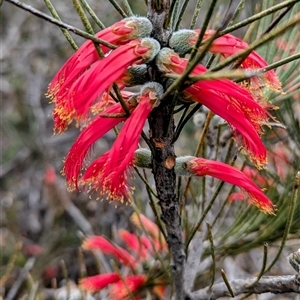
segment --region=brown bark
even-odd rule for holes
[[[161,210],[161,218],[165,225],[167,236],[167,240],[169,247],[172,261],[171,265],[171,269],[173,276],[173,285],[175,293],[175,299],[184,299],[183,282],[183,276],[185,256],[182,237],[181,222],[179,211],[179,204],[176,195],[176,191],[175,156],[173,140],[174,140],[174,126],[172,97],[170,97],[162,102],[160,106],[153,110],[149,118],[150,132],[150,140],[153,147],[152,160],[152,171],[154,176],[159,203]],[[148,17],[153,24],[153,28],[152,36],[159,41],[162,47],[166,46],[171,32],[170,28],[164,28],[169,11],[170,5],[170,0],[165,0],[159,1],[149,0],[148,9]],[[163,84],[163,83],[154,64],[150,74],[153,80]]]

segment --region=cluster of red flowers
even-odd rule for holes
[[[65,64],[53,79],[49,86],[48,95],[54,103],[54,124],[56,132],[63,132],[72,121],[85,126],[83,130],[67,155],[63,171],[71,190],[80,186],[89,186],[91,190],[96,190],[105,195],[111,200],[130,200],[130,188],[127,180],[129,167],[134,163],[134,156],[144,124],[152,110],[159,105],[164,91],[159,83],[149,82],[146,63],[153,61],[162,74],[182,74],[189,61],[181,56],[191,50],[197,40],[200,30],[183,30],[173,33],[169,42],[169,48],[160,48],[160,44],[150,37],[152,30],[152,23],[145,17],[132,17],[123,20],[99,32],[96,36],[116,46],[113,50],[100,44],[101,53],[100,57],[91,41],[86,41]],[[253,89],[235,83],[228,79],[219,79],[215,80],[202,80],[190,85],[180,95],[188,101],[201,103],[228,122],[233,129],[235,138],[258,169],[264,167],[267,159],[266,150],[260,138],[263,131],[262,126],[268,122],[268,114],[258,93],[254,93]],[[210,175],[224,180],[222,175],[236,174],[232,167],[220,163],[198,158],[190,162],[187,169],[191,175],[199,176]],[[112,148],[86,167],[85,158],[91,146],[106,133],[121,122],[125,122]],[[228,57],[248,48],[246,43],[230,34],[226,34],[214,40],[208,51]],[[257,186],[245,184],[244,178],[237,177],[230,182],[239,186],[251,195],[254,204],[266,212],[273,213],[273,205]],[[265,68],[268,63],[253,50],[239,68],[254,70]],[[267,87],[280,90],[280,83],[272,69],[259,79],[259,88]],[[146,83],[136,95],[127,91],[125,87]],[[208,71],[199,63],[190,74],[200,75]],[[204,35],[204,41],[216,33],[212,30],[207,30]],[[257,78],[250,84],[258,85]],[[116,101],[120,96],[124,99],[120,102]],[[94,112],[98,114],[91,120]]]
[[[160,299],[164,298],[165,287],[166,282],[162,278],[151,280],[149,274],[141,273],[143,270],[143,264],[147,264],[148,269],[157,253],[162,254],[162,252],[167,253],[167,246],[165,241],[161,234],[157,225],[143,215],[134,213],[131,218],[132,222],[138,227],[145,231],[148,235],[142,235],[138,236],[123,229],[118,231],[120,240],[135,254],[132,255],[125,249],[115,244],[110,242],[102,236],[92,236],[87,238],[83,244],[83,249],[92,251],[97,250],[112,256],[122,265],[128,267],[133,273],[133,275],[122,276],[116,272],[106,273],[88,277],[81,279],[80,284],[81,288],[93,292],[98,292],[105,288],[109,288],[109,299],[116,300],[122,300],[133,294],[149,285],[152,290]],[[140,299],[138,296],[133,299]]]

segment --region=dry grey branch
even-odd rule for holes
[[[296,293],[300,294],[300,279],[299,275],[288,275],[286,276],[270,276],[262,277],[260,281],[253,287],[247,288],[248,285],[251,285],[255,279],[239,279],[230,281],[230,284],[235,295],[236,296],[246,293],[262,294],[265,293],[281,294],[286,293]],[[199,290],[192,293],[185,300],[205,300],[209,299],[212,300],[217,299],[223,297],[229,296],[227,287],[224,282],[213,285],[211,290],[207,289],[209,288]]]
[[[9,291],[5,299],[8,300],[16,299],[15,298],[21,286],[26,279],[29,273],[32,269],[36,260],[36,258],[29,258],[24,267],[21,271],[19,276],[14,283],[14,284],[12,287]]]

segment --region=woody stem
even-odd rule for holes
[[[161,105],[153,110],[149,118],[150,134],[150,141],[153,146],[152,155],[152,171],[154,176],[159,204],[161,211],[161,220],[164,222],[167,234],[167,241],[172,259],[171,268],[175,295],[174,299],[179,300],[184,299],[183,278],[185,259],[184,247],[182,237],[181,220],[178,199],[176,195],[176,188],[175,159],[174,142],[175,130],[173,114],[174,105],[172,97],[169,97],[161,103]],[[165,28],[170,6],[170,0],[148,0],[148,17],[152,23],[154,29],[151,35],[160,42],[162,46],[166,46],[171,32],[170,28]],[[150,76],[152,80],[163,84],[163,81],[155,65],[153,63]]]
[[[171,127],[169,125],[168,118],[172,112],[172,108],[167,101],[153,111],[149,119],[151,142],[153,145],[155,150],[152,154],[152,171],[154,175],[159,203],[161,210],[161,218],[165,225],[167,236],[167,240],[171,255],[172,260],[171,269],[173,276],[173,283],[176,295],[175,300],[183,299],[183,275],[185,259],[185,255],[182,238],[181,229],[181,220],[179,212],[179,203],[176,194],[176,176],[174,168],[175,164],[175,157],[174,146],[172,142],[174,135],[174,119],[171,120]],[[169,132],[164,136],[164,129],[169,126]]]

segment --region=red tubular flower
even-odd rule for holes
[[[269,156],[270,162],[272,166],[276,170],[277,174],[283,183],[286,180],[288,175],[290,171],[291,159],[291,153],[283,142],[278,142],[280,143],[276,143],[276,145],[272,145],[272,147],[269,151]]]
[[[115,273],[108,273],[106,274],[101,274],[93,276],[88,277],[80,280],[79,284],[81,288],[91,292],[97,292],[106,287],[110,284],[118,282],[120,278],[119,274]]]
[[[192,86],[186,89],[186,93],[195,101],[199,102],[206,106],[212,111],[228,122],[232,126],[234,130],[234,135],[237,140],[238,144],[243,145],[245,153],[246,153],[251,161],[260,169],[264,167],[267,162],[267,156],[266,149],[254,127],[244,115],[244,111],[239,107],[232,103],[229,98],[223,97],[217,94],[212,91],[196,88]]]
[[[249,46],[247,43],[236,37],[230,34],[226,34],[213,41],[209,51],[215,54],[219,53],[225,57],[231,56],[240,52],[247,49]],[[256,51],[252,51],[247,57],[241,64],[242,68],[253,70],[261,68],[264,68],[268,66],[268,64]],[[269,85],[268,87],[276,91],[281,91],[281,84],[274,70],[271,70],[265,73],[265,79]],[[215,34],[215,30],[207,30],[204,35],[204,39],[208,39]],[[253,78],[254,82],[258,81],[259,84],[259,78]],[[199,35],[200,29],[198,32],[196,31]]]
[[[46,168],[43,180],[47,185],[54,185],[56,183],[57,179],[56,172],[53,166],[51,165],[50,165]]]
[[[152,59],[156,55],[160,48],[159,44],[156,40],[149,38],[145,38],[140,41],[138,40],[134,40],[125,45],[121,46],[117,49],[112,51],[109,55],[91,65],[91,67],[75,80],[68,90],[68,92],[63,95],[63,100],[55,103],[54,114],[57,114],[58,118],[67,124],[71,123],[74,119],[78,120],[85,119],[91,106],[98,96],[100,95],[117,80],[120,80],[128,67],[135,63],[140,64]]]
[[[166,299],[166,293],[165,295],[166,289],[166,285],[156,285],[153,289],[154,294],[158,296],[159,299]]]
[[[96,98],[100,94],[115,81],[121,77],[129,66],[135,63],[139,64],[153,58],[158,52],[160,47],[157,41],[149,38],[145,38],[140,41],[136,40],[124,45],[113,51],[105,58],[93,64],[89,70],[84,73],[84,76],[79,77],[74,83],[70,89],[67,97],[72,100],[76,114],[79,116],[84,115],[88,110],[90,105]]]
[[[65,94],[67,88],[93,63],[100,59],[93,42],[89,39],[78,49],[74,55],[70,57],[60,70],[57,73],[49,85],[48,92],[49,97],[53,99],[54,102]],[[96,37],[117,46],[126,43],[131,40],[144,37],[149,36],[152,30],[152,24],[147,18],[141,17],[130,17],[118,22],[107,28],[97,33]],[[111,49],[99,44],[104,54],[111,50]]]
[[[146,260],[149,258],[149,253],[147,248],[143,242],[144,241],[145,243],[145,239],[142,240],[142,237],[138,237],[138,236],[124,229],[120,229],[118,232],[119,236],[124,243],[132,250],[136,253],[139,259]],[[150,241],[149,242],[151,245]]]
[[[137,263],[134,257],[130,255],[130,253],[124,249],[120,247],[109,242],[108,240],[101,236],[89,236],[84,242],[82,246],[85,250],[98,250],[104,253],[105,254],[109,254],[114,256],[125,265],[129,266],[134,269],[136,267],[136,263]]]
[[[228,57],[235,54],[247,49],[249,46],[246,42],[230,34],[226,34],[222,36],[215,39],[210,46],[209,51],[215,54],[220,54],[225,57]],[[169,43],[172,48],[177,52],[188,52],[195,44],[198,38],[200,31],[200,29],[196,30],[181,30],[177,32],[173,33]],[[267,67],[268,63],[255,51],[252,51],[242,63],[241,62],[241,67],[247,69],[254,70]],[[265,79],[267,82],[269,88],[277,91],[281,91],[281,84],[273,69],[265,73]],[[215,34],[215,30],[207,30],[204,35],[203,41],[210,38]],[[263,84],[263,82],[259,82],[259,78],[252,78],[253,83]]]
[[[80,175],[80,172],[83,166],[84,160],[87,155],[88,151],[92,145],[94,143],[105,134],[114,127],[126,119],[126,117],[118,117],[112,118],[104,117],[100,115],[95,118],[80,134],[66,156],[63,171],[66,177],[66,180],[70,190],[77,189],[78,191],[78,179]],[[126,114],[120,103],[117,103],[112,106],[103,112],[104,115],[111,115]],[[129,110],[134,108],[129,106]]]
[[[129,298],[130,293],[134,294],[143,284],[145,284],[147,279],[145,275],[133,275],[125,277],[121,282],[121,280],[115,284],[112,285],[111,288],[109,296],[111,300],[124,300]],[[138,299],[140,298],[136,298],[134,299]]]
[[[262,132],[261,125],[266,123],[268,120],[266,110],[256,102],[251,93],[242,87],[227,79],[215,79],[213,80],[202,80],[195,83],[191,86],[204,90],[213,91],[216,95],[219,94],[230,97],[230,101],[234,103],[234,105],[239,106],[243,111],[248,120],[254,125],[256,130],[260,133]],[[164,72],[178,74],[182,74],[186,68],[188,63],[188,59],[180,58],[179,55],[170,49],[165,48],[160,51],[157,59],[159,68]],[[200,75],[208,71],[203,65],[198,64],[194,69],[191,74],[196,75]]]
[[[137,147],[140,137],[140,135],[146,120],[152,109],[157,106],[162,92],[162,87],[158,84],[150,83],[142,89],[141,94],[137,97],[138,105],[125,123],[110,151],[106,152],[103,156],[93,162],[88,168],[82,179],[84,185],[90,185],[91,190],[96,190],[100,189],[100,194],[106,194],[111,201],[118,200],[122,202],[126,199],[129,199],[129,186],[127,180],[127,173],[133,162],[134,157],[134,153]]]
[[[110,285],[111,289],[109,295],[110,300],[126,300],[130,293],[134,293],[145,283],[147,279],[145,275],[133,275],[125,277],[121,279],[118,273],[108,273],[106,274],[102,274],[88,277],[80,280],[79,284],[81,288],[91,292],[97,292],[106,287]]]
[[[194,101],[201,103],[207,107],[212,111],[224,119],[235,128],[235,132],[241,134],[242,138],[242,144],[251,160],[260,168],[266,163],[266,150],[260,139],[259,135],[262,131],[261,125],[267,121],[266,111],[256,102],[248,91],[229,80],[224,79],[220,80],[205,80],[199,81],[185,89],[184,95]],[[180,57],[170,49],[164,47],[160,52],[157,58],[157,64],[161,71],[169,73],[182,74],[185,69],[187,64],[187,60]],[[205,67],[198,65],[191,74],[201,74],[206,71]]]
[[[247,197],[248,196],[244,194],[246,193],[238,192],[233,192],[235,193],[231,193],[228,199],[229,202],[240,201],[244,201]]]
[[[266,177],[261,175],[257,170],[248,166],[245,166],[243,170],[242,170],[244,174],[250,178],[252,180],[259,186],[262,187],[268,185],[266,186],[270,186],[272,184],[272,180],[267,178]]]
[[[152,237],[159,237],[160,233],[158,226],[152,221],[142,214],[138,214],[135,212],[134,212],[131,217],[131,221],[138,227],[145,230],[147,233],[151,234]]]
[[[167,246],[166,242],[163,237],[158,226],[144,215],[142,214],[133,213],[131,217],[131,221],[139,228],[143,230],[147,233],[152,237],[155,244],[155,247],[157,251],[162,250],[166,250]]]
[[[95,103],[90,109],[91,113],[95,116],[95,115],[99,115],[101,113],[106,109],[115,104],[116,104],[116,102],[111,96],[109,92],[104,92],[99,99],[100,100],[97,99]],[[122,95],[122,98],[127,101],[133,93],[130,92],[120,91]],[[85,125],[87,124],[83,123],[83,127],[85,127]]]
[[[211,160],[200,158],[193,158],[186,163],[185,167],[187,171],[196,176],[204,176],[208,175],[237,186],[240,188],[250,197],[251,203],[258,207],[262,211],[266,213],[273,214],[275,208],[270,199],[241,171],[229,165],[219,162]]]

